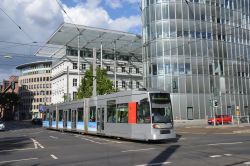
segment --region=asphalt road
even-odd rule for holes
[[[245,166],[250,165],[250,127],[240,128],[177,128],[178,139],[176,142],[170,141],[158,143],[147,143],[143,142],[118,139],[113,139],[80,134],[48,130],[28,124],[19,122],[7,122],[8,130],[0,133],[0,165],[9,166],[15,165],[22,166],[58,165],[70,165],[74,166],[78,165],[95,166],[140,166],[149,165],[154,166],[158,165],[181,166],[207,166]]]

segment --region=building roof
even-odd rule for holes
[[[78,35],[81,41],[79,42],[80,48],[89,48],[87,49],[97,48],[97,49],[101,47],[101,43],[103,46],[103,50],[108,50],[113,51],[114,47],[117,52],[128,54],[133,54],[137,56],[137,57],[141,59],[142,53],[142,40],[140,35],[131,34],[131,33],[117,31],[98,28],[91,27],[80,25],[76,25],[67,23],[63,23],[50,38],[45,45],[38,50],[36,54],[40,56],[60,57],[65,55],[65,52],[63,52],[67,46],[71,47],[78,48]]]
[[[35,62],[34,62],[22,64],[16,67],[16,69],[20,69],[18,70],[25,68],[29,66],[32,66],[42,64],[52,64],[52,61],[37,61]]]

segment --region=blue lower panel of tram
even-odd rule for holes
[[[76,124],[77,130],[84,130],[84,122],[83,121],[81,122],[77,122],[77,126]]]
[[[56,128],[56,121],[52,121],[52,128]]]
[[[96,132],[97,130],[97,123],[95,122],[88,122],[88,131],[92,132]]]
[[[58,128],[61,128],[62,130],[63,126],[63,121],[58,121]]]
[[[71,129],[71,121],[67,121],[67,129]]]
[[[49,121],[43,121],[43,127],[48,128],[49,126]]]

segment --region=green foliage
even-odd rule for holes
[[[96,80],[97,84],[97,95],[101,95],[111,93],[117,91],[113,88],[112,83],[112,81],[108,79],[106,70],[97,67],[96,72],[97,74],[96,78],[93,78],[93,67],[91,66],[89,70],[86,70],[84,78],[82,78],[80,86],[78,90],[77,95],[78,99],[87,98],[92,96],[93,86],[93,79],[98,79]]]
[[[8,93],[2,94],[1,92],[0,97],[0,105],[4,108],[9,108],[9,107],[18,105],[20,102],[20,96],[15,93]]]

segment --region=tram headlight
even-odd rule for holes
[[[152,127],[156,129],[157,128],[161,128],[161,126],[157,124],[153,124]]]

